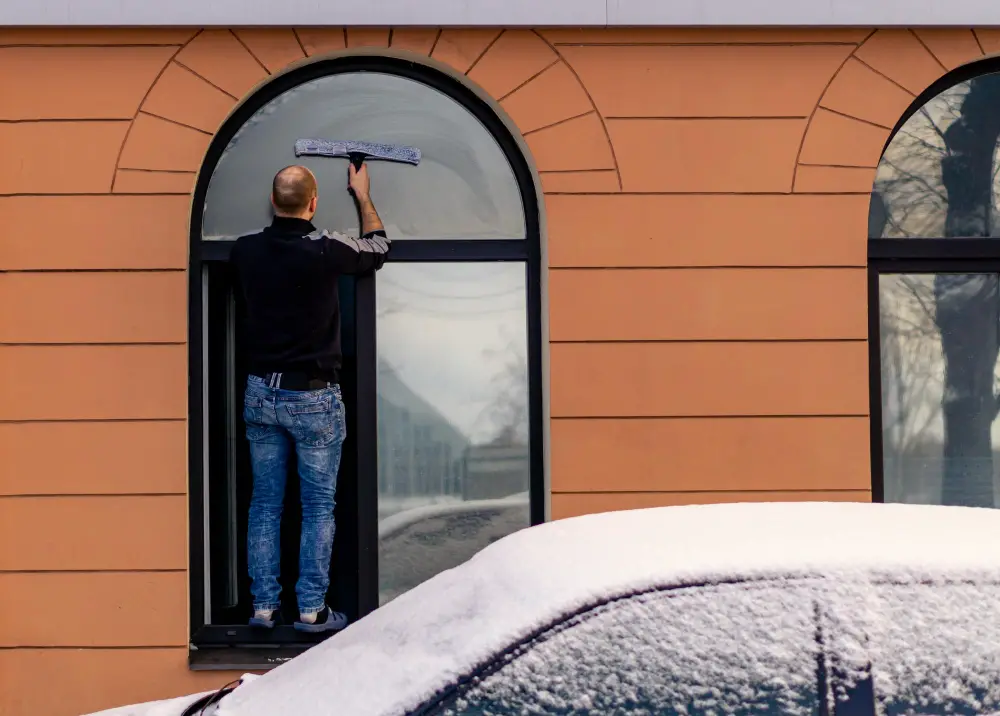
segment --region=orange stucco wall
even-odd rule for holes
[[[1000,48],[998,31],[742,30],[342,30],[0,30],[0,448],[0,714],[54,716],[210,688],[232,675],[188,672],[186,541],[186,263],[191,189],[205,149],[227,111],[270,74],[309,56],[366,45],[410,51],[446,63],[496,99],[524,135],[545,194],[549,304],[552,513],[556,517],[607,509],[704,501],[778,499],[870,499],[865,249],[868,192],[888,130],[918,93],[949,69]],[[68,607],[86,618],[66,619]]]

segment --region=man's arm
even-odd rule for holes
[[[366,236],[380,230],[385,236],[384,226],[377,212],[369,193],[363,199],[359,197],[358,202],[360,210],[362,235]]]
[[[349,168],[349,186],[358,203],[361,221],[361,238],[357,239],[336,234],[325,234],[326,252],[331,260],[331,268],[339,274],[361,274],[380,269],[384,263],[392,243],[386,236],[383,224],[377,212],[370,195],[370,185],[367,167],[363,164],[360,170],[356,171],[352,163]]]

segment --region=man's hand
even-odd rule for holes
[[[349,180],[348,185],[359,202],[370,200],[370,181],[366,163],[362,164],[360,170],[355,169],[352,162],[349,166]]]

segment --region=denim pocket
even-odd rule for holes
[[[244,422],[248,425],[262,423],[263,400],[257,396],[249,394],[245,394],[243,416]]]
[[[342,403],[325,396],[317,400],[305,402],[290,402],[285,405],[294,427],[294,437],[296,442],[313,447],[322,447],[332,444],[337,438],[336,425],[338,421],[338,412]]]

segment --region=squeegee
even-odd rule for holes
[[[295,156],[304,156],[341,157],[349,158],[356,170],[361,168],[362,163],[366,160],[371,159],[390,161],[418,165],[421,158],[421,153],[419,149],[407,146],[359,141],[336,141],[320,139],[300,139],[295,142]]]

